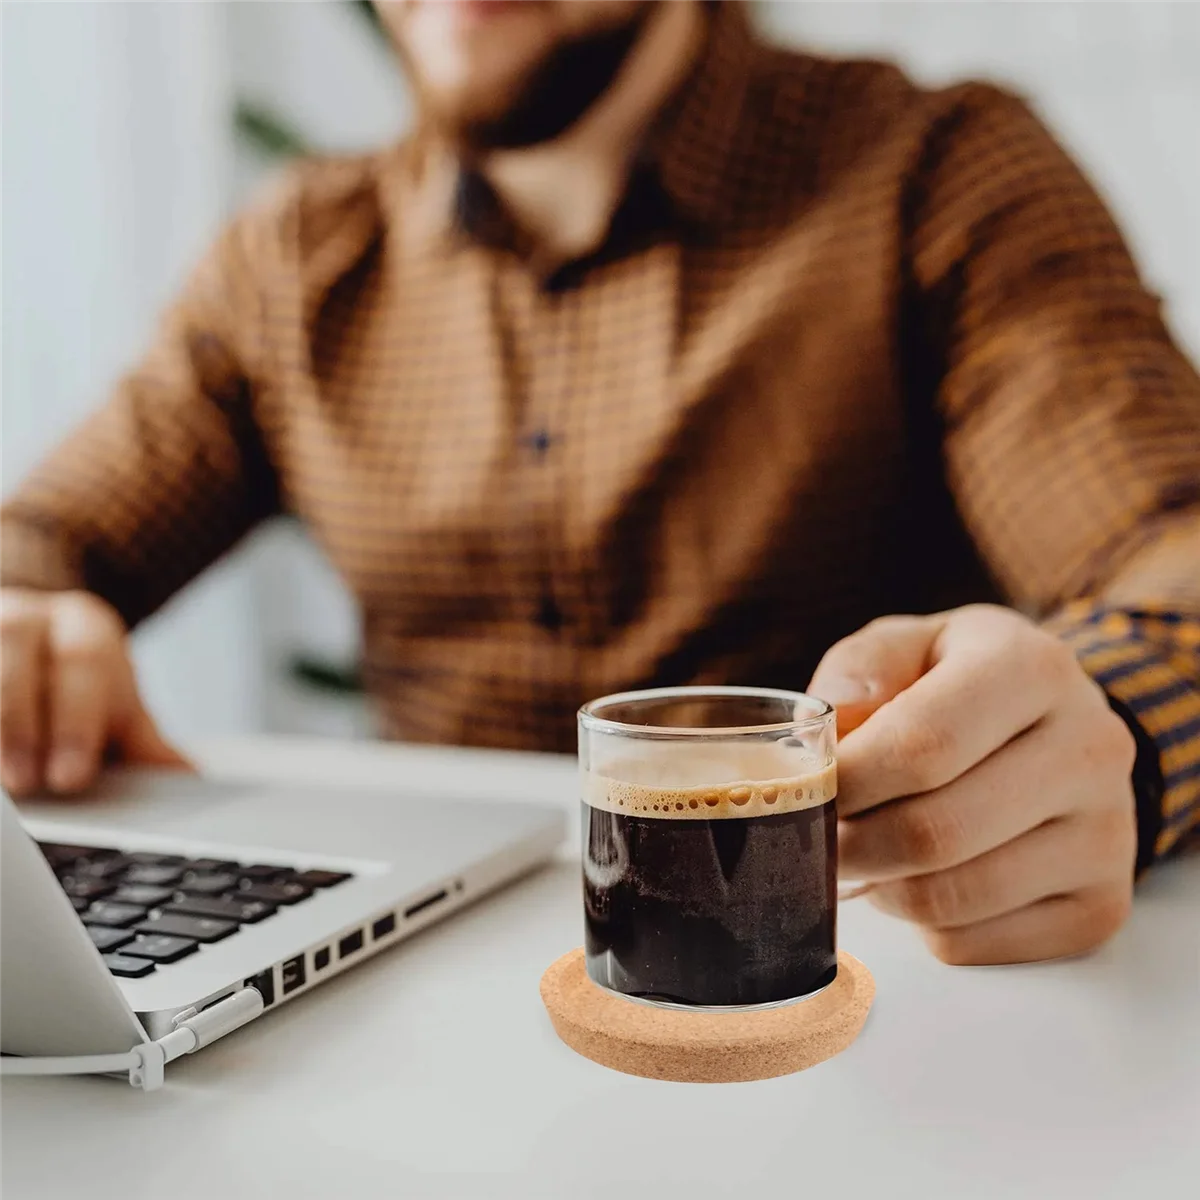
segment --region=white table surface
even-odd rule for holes
[[[171,1065],[165,1090],[147,1095],[107,1079],[6,1080],[3,1086],[3,1200],[96,1196],[135,1200],[241,1198],[582,1198],[821,1197],[1086,1198],[1187,1195],[1200,1184],[1200,855],[1163,869],[1141,887],[1132,921],[1110,945],[1087,959],[1035,967],[966,969],[937,964],[907,928],[860,901],[842,905],[839,942],[870,965],[877,982],[876,1004],[858,1041],[843,1055],[799,1075],[759,1083],[717,1086],[668,1084],[618,1075],[578,1057],[556,1039],[538,997],[538,978],[547,964],[582,940],[578,867],[567,851],[561,861],[198,1054]],[[198,757],[212,773],[238,778],[431,783],[475,796],[516,796],[575,809],[574,763],[555,757],[258,739],[201,746]]]

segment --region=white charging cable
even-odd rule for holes
[[[265,1008],[262,994],[255,987],[245,987],[201,1012],[190,1007],[175,1016],[172,1031],[157,1040],[139,1044],[125,1054],[55,1057],[36,1057],[6,1056],[0,1059],[0,1074],[8,1076],[32,1076],[127,1073],[131,1085],[146,1091],[155,1090],[163,1085],[165,1063],[208,1045],[259,1016]]]

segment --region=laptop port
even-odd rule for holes
[[[304,985],[306,977],[304,955],[300,955],[282,964],[281,973],[282,994],[287,995]]]
[[[425,910],[439,903],[447,898],[449,892],[444,888],[437,892],[415,903],[404,910],[404,919],[410,919]]]
[[[364,931],[360,929],[340,939],[339,944],[339,958],[345,958],[355,953],[361,949],[364,943]]]
[[[314,952],[313,959],[313,969],[316,971],[324,970],[330,964],[331,952],[330,947],[326,946],[320,948]]]
[[[394,932],[396,925],[395,915],[391,912],[375,920],[372,927],[372,935],[374,940],[378,940]]]
[[[274,976],[274,969],[270,968],[244,981],[246,986],[255,988],[262,994],[264,1007],[270,1006],[275,1001]]]

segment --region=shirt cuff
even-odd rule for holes
[[[1190,645],[1200,633],[1199,622],[1176,614],[1136,612],[1082,603],[1072,605],[1049,623],[1049,628],[1070,645],[1083,667],[1105,691],[1113,708],[1130,727],[1138,747],[1133,777],[1138,823],[1137,871],[1174,849],[1200,822],[1200,682],[1185,674],[1171,649],[1172,637]]]

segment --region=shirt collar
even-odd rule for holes
[[[653,162],[665,192],[681,216],[702,227],[720,227],[735,218],[740,208],[738,163],[749,150],[748,109],[756,63],[763,51],[746,14],[747,5],[739,0],[723,0],[713,5],[706,45],[692,74],[663,113],[647,147],[647,157]]]

